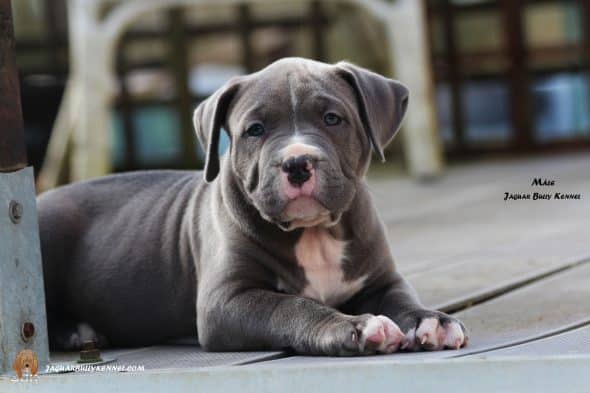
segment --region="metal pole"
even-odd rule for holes
[[[49,359],[45,302],[33,171],[31,167],[26,168],[27,162],[20,100],[19,83],[15,62],[13,25],[10,0],[0,0],[0,374],[12,369],[18,354],[25,349],[32,350],[37,358],[40,367],[44,367]]]

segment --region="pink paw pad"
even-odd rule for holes
[[[437,318],[425,318],[420,324],[417,329],[412,329],[407,332],[403,341],[402,349],[415,350],[424,349],[431,350],[452,349],[459,349],[467,344],[467,339],[459,323],[453,321],[444,325],[443,326]]]
[[[388,318],[382,315],[381,315],[370,318],[363,330],[363,336],[366,337],[365,342],[375,346],[377,352],[382,353],[394,353],[400,346],[404,335],[396,324]]]

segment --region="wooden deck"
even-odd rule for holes
[[[450,365],[456,364],[457,372],[470,363],[475,371],[484,358],[491,368],[519,370],[518,358],[535,367],[535,373],[549,366],[543,360],[551,361],[566,356],[571,367],[564,370],[562,376],[584,363],[590,370],[590,155],[584,154],[484,163],[451,167],[441,179],[427,183],[418,183],[406,177],[392,177],[384,168],[375,168],[370,177],[371,190],[388,230],[389,239],[398,267],[414,285],[425,304],[451,312],[462,319],[470,331],[470,346],[458,351],[402,353],[364,358],[337,358],[290,356],[279,352],[204,354],[190,341],[173,345],[138,349],[105,351],[103,357],[121,365],[144,365],[147,370],[183,373],[183,369],[224,366],[242,370],[284,370],[312,370],[316,367],[338,370],[367,367],[368,374],[388,365],[412,365],[437,364],[444,359],[442,369],[455,373]],[[505,192],[518,193],[581,194],[581,200],[504,200]],[[555,186],[530,186],[534,178],[555,180]],[[73,354],[53,354],[52,362],[71,361]],[[300,390],[295,386],[287,390]]]

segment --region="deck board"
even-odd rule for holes
[[[590,259],[590,254],[587,241],[577,236],[585,227],[580,226],[578,232],[572,231],[560,236],[550,236],[533,239],[523,244],[512,244],[501,249],[490,251],[483,251],[478,255],[471,255],[454,259],[452,264],[441,264],[426,272],[408,276],[409,280],[417,290],[424,304],[437,309],[455,309],[459,306],[475,302],[504,288],[510,288],[546,275],[551,272],[584,262]]]
[[[165,345],[146,348],[144,350],[131,352],[125,354],[117,357],[115,364],[127,365],[132,364],[141,364],[147,369],[177,369],[241,365],[273,359],[284,356],[283,352],[277,351],[243,352],[204,352],[201,348],[194,345]]]
[[[371,183],[380,210],[386,222],[390,244],[398,267],[416,288],[425,304],[443,308],[468,302],[501,287],[508,287],[514,284],[590,257],[588,242],[590,238],[590,158],[586,155],[565,159],[560,157],[451,169],[442,181],[429,184],[420,184],[404,179],[374,179]],[[503,201],[503,191],[520,192],[578,192],[586,195],[582,200],[562,201]],[[532,177],[544,177],[556,180],[556,187],[530,187]]]
[[[184,369],[241,365],[275,359],[286,356],[284,352],[278,351],[236,352],[205,352],[194,339],[186,339],[181,342],[147,347],[108,349],[101,352],[101,358],[110,365],[141,366],[148,370]],[[78,360],[80,354],[69,352],[51,353],[51,363],[72,364]]]
[[[522,340],[560,330],[569,325],[577,324],[583,321],[590,321],[590,276],[590,264],[584,264],[509,293],[474,307],[465,310],[456,314],[469,327],[472,337],[471,341],[474,346],[495,346],[513,341]]]
[[[515,356],[528,356],[532,357],[562,355],[587,355],[590,347],[590,324],[586,326],[542,339],[519,345],[509,347],[488,352],[478,356],[486,358],[494,357]]]

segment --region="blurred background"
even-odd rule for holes
[[[147,168],[196,168],[202,165],[203,155],[194,135],[191,118],[194,107],[233,75],[253,72],[281,57],[302,56],[329,62],[345,59],[389,76],[391,68],[384,26],[362,7],[328,1],[277,1],[265,4],[244,2],[230,5],[204,5],[161,9],[142,16],[125,30],[116,48],[116,95],[110,114],[111,127],[110,152],[112,170],[117,172]],[[480,158],[528,155],[543,152],[590,149],[590,62],[590,0],[495,1],[491,0],[421,0],[430,67],[424,71],[433,83],[438,138],[446,162],[462,162]],[[37,171],[42,167],[54,124],[71,68],[67,0],[13,0],[17,61],[20,73],[22,101],[29,159]],[[403,168],[404,148],[397,140],[389,151],[390,162]],[[122,0],[101,2],[101,11],[106,17]]]

